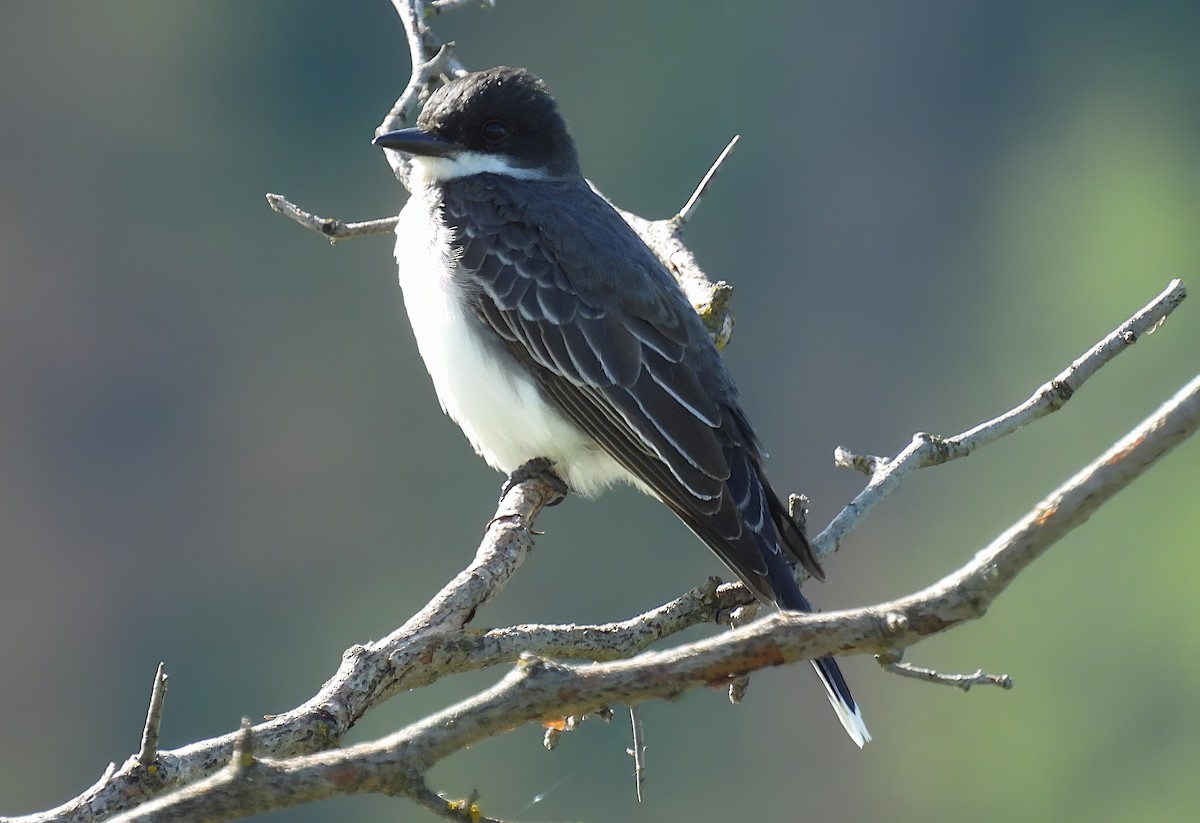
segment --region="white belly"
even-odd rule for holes
[[[449,249],[449,236],[438,215],[431,215],[429,190],[417,185],[400,215],[395,252],[405,304],[420,353],[432,379],[443,410],[459,425],[477,452],[492,466],[508,474],[533,457],[549,458],[574,492],[591,496],[617,480],[632,480],[627,472],[542,397],[534,382],[483,342],[484,327],[460,305],[450,279],[452,264],[440,250]]]

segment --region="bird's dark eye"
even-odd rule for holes
[[[501,143],[506,139],[509,133],[508,127],[502,122],[498,120],[489,120],[482,125],[481,134],[484,140],[488,143],[494,145]]]

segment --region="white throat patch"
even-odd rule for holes
[[[462,152],[455,155],[440,157],[413,155],[412,162],[415,180],[430,184],[434,184],[457,178],[483,173],[492,173],[525,180],[546,180],[551,178],[544,170],[517,167],[505,156],[475,152]]]

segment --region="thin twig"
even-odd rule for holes
[[[1078,390],[1096,372],[1143,337],[1159,329],[1168,315],[1187,298],[1187,290],[1181,279],[1173,279],[1161,294],[1068,366],[1058,375],[1043,386],[1021,405],[995,419],[983,423],[944,442],[948,460],[967,456],[976,449],[1014,432],[1031,422],[1060,409]]]
[[[903,662],[902,660],[903,650],[895,650],[884,654],[876,655],[876,660],[885,671],[900,676],[940,685],[953,686],[966,692],[976,685],[991,685],[1007,690],[1013,688],[1013,680],[1008,674],[996,675],[988,674],[981,668],[970,674],[949,674]]]
[[[413,68],[405,89],[376,129],[376,136],[410,125],[415,122],[418,109],[434,88],[449,76],[456,76],[465,72],[465,68],[454,56],[452,43],[441,43],[425,23],[426,11],[418,0],[392,0],[393,5],[403,24]],[[407,188],[411,171],[411,163],[404,153],[384,149],[384,155],[397,179]],[[452,6],[443,6],[441,10],[449,10]]]
[[[740,135],[735,135],[724,148],[703,177],[698,185],[685,204],[671,220],[681,227],[689,221],[719,170],[740,139]]]
[[[156,761],[168,679],[165,670],[165,662],[159,662],[152,686],[152,691],[137,760],[143,767],[148,768],[152,767]]]
[[[331,244],[341,239],[388,234],[394,232],[398,217],[383,218],[366,221],[348,223],[336,218],[323,218],[305,211],[278,194],[268,193],[266,199],[273,210],[293,220],[305,228],[319,233],[329,238]]]
[[[635,704],[630,706],[630,712],[632,735],[632,748],[626,750],[634,759],[635,765],[635,786],[636,796],[639,803],[643,802],[643,794],[645,779],[645,749],[644,734],[640,709],[639,705]]]

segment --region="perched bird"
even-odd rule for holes
[[[799,562],[818,579],[824,576],[809,544],[764,476],[761,447],[738,401],[738,391],[700,320],[670,273],[616,211],[587,185],[562,114],[543,82],[523,69],[500,67],[455,78],[430,96],[415,127],[378,135],[376,145],[411,155],[410,198],[400,214],[395,251],[404,300],[416,341],[443,407],[489,464],[509,474],[533,458],[545,458],[572,490],[590,497],[616,481],[626,481],[664,502],[762,600],[788,610],[813,611],[793,577],[791,562]],[[834,658],[813,661],[843,726],[860,747],[871,737]]]

